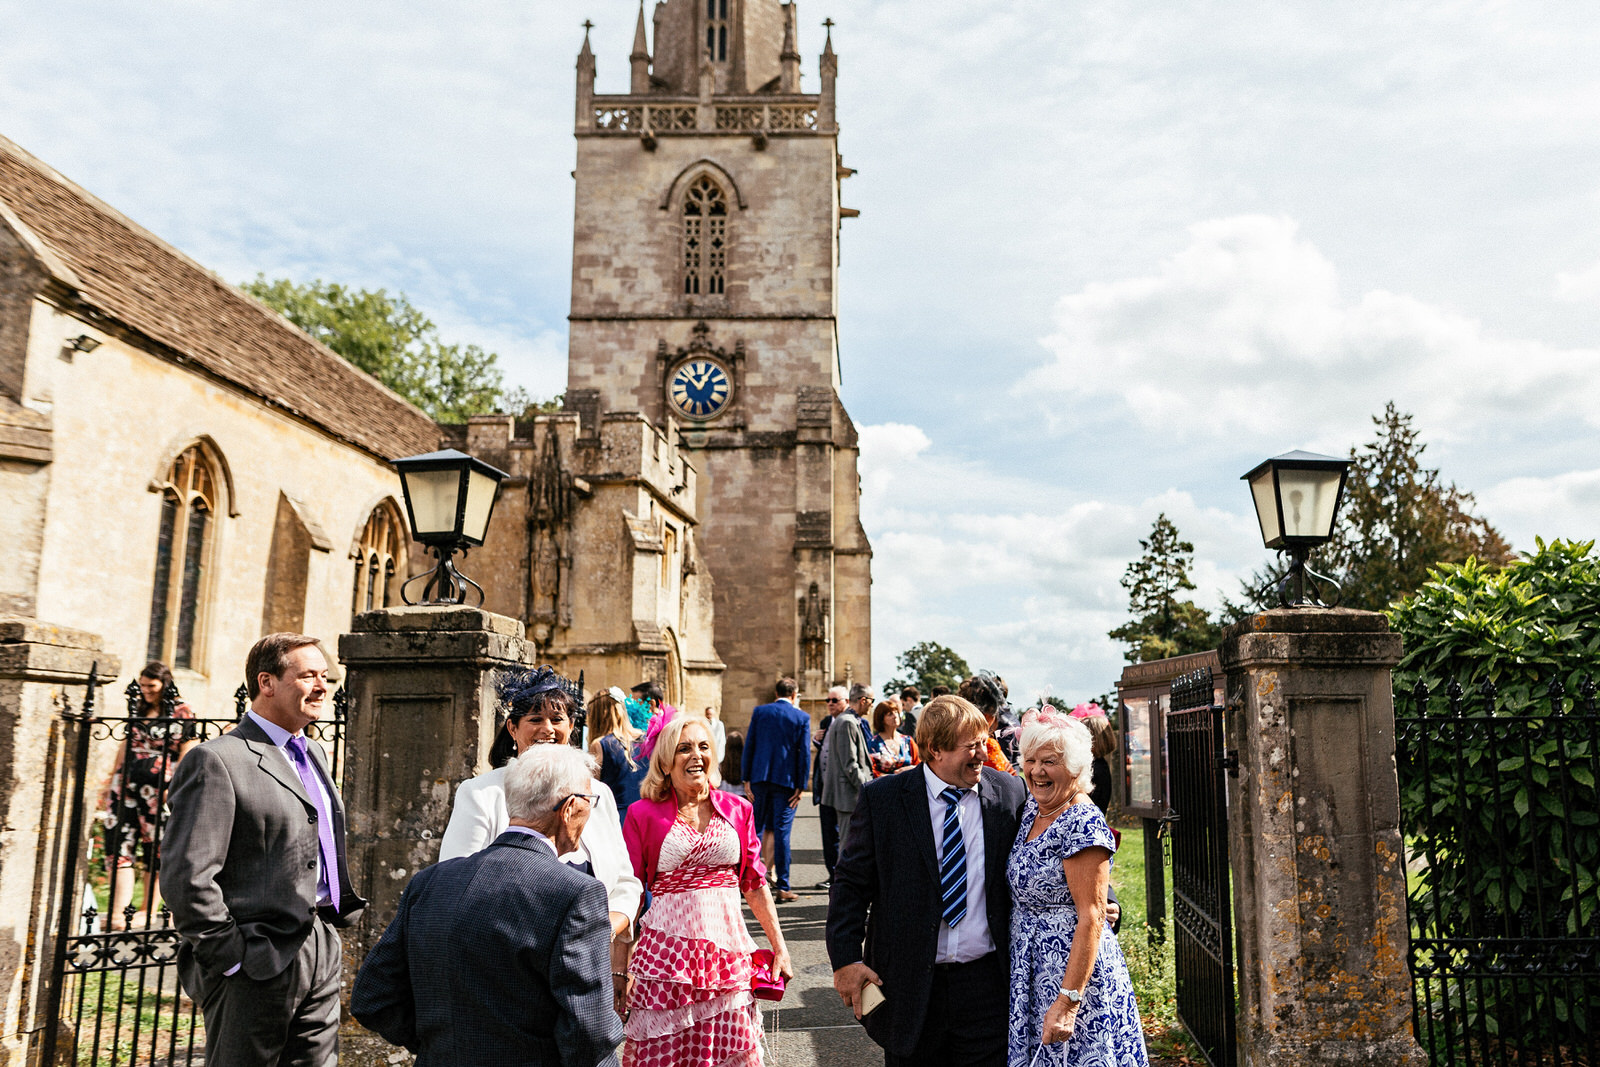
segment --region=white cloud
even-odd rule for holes
[[[1555,295],[1558,300],[1577,303],[1600,300],[1600,261],[1585,269],[1574,273],[1562,272],[1557,274]]]
[[[1558,538],[1589,540],[1600,538],[1600,468],[1571,471],[1544,477],[1521,477],[1509,479],[1477,494],[1481,510],[1518,548],[1531,551],[1536,534],[1548,541]]]
[[[1286,218],[1250,215],[1210,220],[1190,227],[1188,244],[1150,274],[1087,286],[1058,302],[1056,331],[1043,342],[1055,358],[1027,375],[1015,392],[1088,402],[1107,399],[1181,439],[1257,442],[1271,448],[1290,440],[1337,453],[1367,435],[1368,417],[1390,399],[1415,415],[1428,440],[1466,439],[1506,420],[1577,420],[1600,426],[1600,352],[1499,336],[1465,314],[1402,294],[1373,290],[1352,299],[1341,294],[1336,267]]]
[[[1239,577],[1260,562],[1250,550],[1251,523],[1248,517],[1198,505],[1186,492],[1170,491],[1143,500],[1118,503],[1072,496],[1045,478],[1031,479],[949,455],[916,425],[886,424],[861,429],[863,519],[874,545],[874,678],[881,683],[893,675],[895,656],[919,641],[933,640],[956,649],[975,667],[987,667],[1007,678],[1016,694],[1029,697],[1043,690],[1087,699],[1111,687],[1122,668],[1121,648],[1105,635],[1126,617],[1126,595],[1118,580],[1158,512],[1165,512],[1196,545],[1196,600],[1215,607],[1217,592],[1232,592]]]

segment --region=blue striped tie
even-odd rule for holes
[[[943,851],[940,873],[943,922],[954,929],[965,916],[967,908],[966,853],[959,823],[959,804],[964,792],[953,787],[946,787],[939,795],[947,804],[943,825]]]

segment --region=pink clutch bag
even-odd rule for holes
[[[774,953],[769,949],[759,949],[752,953],[753,974],[751,980],[752,995],[759,1000],[777,1001],[783,998],[787,979],[774,969]]]

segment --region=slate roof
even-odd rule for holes
[[[258,302],[218,278],[4,138],[0,136],[0,202],[30,233],[21,235],[59,282],[75,292],[74,300],[153,342],[157,354],[221,379],[275,407],[294,414],[342,440],[385,460],[430,451],[439,447],[439,429],[425,414]]]

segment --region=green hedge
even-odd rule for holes
[[[1420,985],[1437,1013],[1447,998],[1474,1046],[1569,1047],[1590,1041],[1590,1013],[1600,1011],[1597,961],[1582,962],[1580,940],[1600,939],[1600,808],[1593,676],[1600,675],[1600,565],[1592,542],[1538,541],[1536,550],[1500,571],[1473,561],[1437,568],[1419,593],[1390,607],[1389,617],[1406,644],[1395,678],[1402,822],[1412,856],[1409,901],[1414,937],[1461,939],[1417,960],[1421,974],[1439,966],[1440,975]]]

